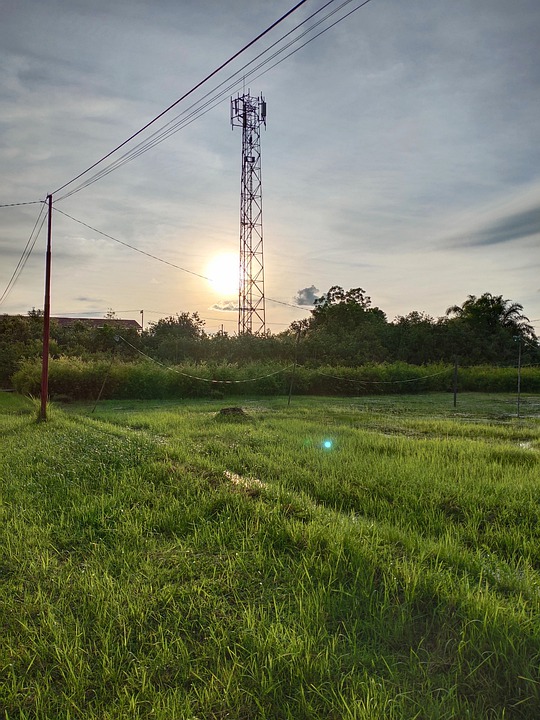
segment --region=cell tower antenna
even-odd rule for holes
[[[241,185],[240,221],[239,303],[238,334],[265,334],[265,308],[262,209],[262,184],[260,138],[260,128],[263,123],[266,128],[266,102],[262,95],[254,97],[248,92],[231,99],[231,126],[242,128],[242,162]]]

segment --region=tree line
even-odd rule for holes
[[[182,312],[159,320],[140,333],[131,328],[119,330],[105,318],[101,327],[93,327],[81,321],[64,327],[52,321],[50,349],[52,357],[69,356],[85,359],[114,356],[129,362],[147,356],[164,363],[203,362],[243,364],[260,361],[294,361],[313,368],[318,365],[355,366],[370,363],[404,362],[410,364],[451,363],[458,359],[461,365],[516,365],[518,356],[523,364],[540,363],[540,346],[536,335],[520,304],[491,293],[479,296],[469,295],[462,304],[449,307],[443,317],[435,318],[421,311],[414,311],[390,321],[380,308],[372,306],[371,299],[362,288],[345,289],[334,286],[316,300],[308,318],[293,322],[285,332],[261,336],[206,332],[204,322],[197,313]],[[33,310],[26,316],[0,315],[0,383],[7,387],[21,360],[40,356],[43,325],[42,312]]]

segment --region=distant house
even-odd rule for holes
[[[141,325],[135,320],[111,318],[89,318],[67,317],[57,317],[51,316],[51,320],[63,327],[67,327],[79,323],[89,327],[98,328],[102,328],[106,325],[113,328],[122,329],[134,329],[138,332],[142,331]]]

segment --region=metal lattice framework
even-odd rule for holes
[[[260,139],[260,128],[262,123],[266,126],[266,103],[262,95],[258,97],[252,97],[249,92],[231,100],[231,125],[242,128],[242,163],[241,186],[240,231],[239,300],[238,334],[265,334],[265,305],[264,282],[262,207],[262,185]]]

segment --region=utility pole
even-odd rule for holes
[[[242,163],[241,186],[240,223],[239,301],[238,334],[265,334],[265,305],[262,214],[262,186],[260,136],[260,127],[262,123],[266,128],[266,103],[263,96],[254,97],[247,93],[231,99],[231,126],[242,127]]]
[[[53,200],[52,195],[47,195],[48,211],[48,229],[46,259],[45,284],[44,311],[42,361],[41,392],[41,403],[39,417],[39,421],[45,421],[47,417],[48,385],[49,347],[50,339],[50,291],[51,287],[52,241],[52,216]]]

